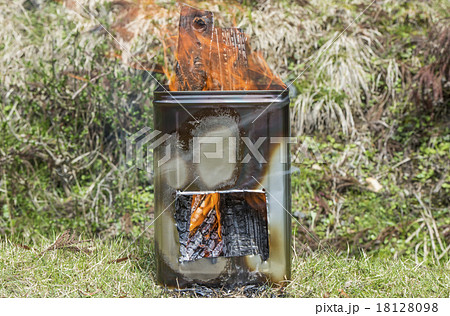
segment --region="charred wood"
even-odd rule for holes
[[[177,194],[175,205],[175,212],[174,216],[179,234],[180,248],[180,262],[192,261],[202,258],[223,256],[228,257],[233,257],[251,255],[261,255],[262,260],[267,260],[269,252],[267,221],[267,205],[264,193],[244,192],[234,192],[232,193],[220,193],[219,210],[213,208],[195,232],[189,232],[192,213],[192,204],[197,203],[191,195]],[[217,225],[218,218],[221,225]]]

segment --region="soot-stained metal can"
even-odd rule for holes
[[[171,91],[157,90],[154,94],[154,129],[171,136],[164,143],[154,149],[155,229],[155,244],[157,264],[157,279],[159,283],[171,287],[185,287],[197,284],[212,286],[232,286],[267,282],[282,283],[291,277],[291,222],[290,161],[289,140],[290,134],[289,93],[281,90],[227,91]]]

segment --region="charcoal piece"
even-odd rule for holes
[[[175,86],[176,90],[180,91],[195,90],[201,90],[205,89],[207,81],[207,72],[205,62],[207,61],[209,53],[213,27],[213,13],[209,11],[199,10],[186,5],[182,7],[180,15],[177,57],[178,62],[175,71],[176,75]]]
[[[221,195],[221,201],[220,199],[222,224],[223,225],[224,255],[228,257],[235,256],[255,255],[260,254],[263,260],[267,260],[269,253],[267,219],[267,210],[264,196],[263,207],[259,206],[258,208],[252,207],[248,201],[252,194],[265,194],[261,193],[239,192]]]
[[[185,236],[189,236],[190,211],[192,200],[192,196],[186,195],[177,195],[175,201],[175,207],[176,211],[174,215],[176,222],[177,228],[180,234],[180,240],[185,240],[187,238],[181,238],[181,235]]]
[[[211,209],[201,224],[195,231],[191,232],[189,230],[192,211],[192,205],[193,199],[192,195],[185,195],[177,194],[175,202],[175,212],[174,216],[179,234],[180,248],[180,262],[192,261],[197,259],[209,257],[217,257],[222,254],[223,244],[223,240],[219,237],[218,230],[218,225],[215,225],[217,218],[216,209]]]
[[[192,261],[202,258],[223,256],[228,257],[252,255],[261,255],[262,260],[267,260],[269,253],[267,221],[267,206],[265,194],[261,192],[250,192],[239,191],[230,193],[220,193],[219,212],[221,225],[218,225],[216,208],[211,209],[198,228],[194,231],[189,231],[192,212],[193,196],[180,193],[176,195],[174,216],[179,235],[180,247],[180,262]],[[221,237],[218,230],[221,226]]]

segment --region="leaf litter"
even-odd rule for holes
[[[75,231],[68,229],[61,234],[55,241],[55,242],[39,254],[42,255],[47,252],[55,250],[67,250],[73,252],[82,252],[86,254],[91,254],[92,250],[88,247],[80,246],[77,245],[84,243],[89,243],[93,241],[89,239],[87,240],[79,240],[76,235],[77,235]]]

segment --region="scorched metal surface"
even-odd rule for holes
[[[159,146],[154,150],[155,192],[155,245],[157,257],[157,278],[159,283],[171,287],[185,287],[194,284],[213,286],[240,285],[244,284],[270,282],[280,283],[290,278],[291,262],[290,251],[291,247],[290,194],[290,159],[289,146],[280,139],[290,136],[289,105],[288,91],[284,91],[279,90],[229,91],[155,91],[154,104],[154,129],[171,135],[164,146]],[[232,190],[264,190],[267,202],[268,257],[265,248],[261,253],[242,256],[232,256],[206,257],[189,261],[180,260],[180,236],[177,227],[175,203],[178,194],[185,192],[226,192]],[[216,144],[203,143],[199,146],[197,139],[202,138],[223,139],[221,155],[212,157],[204,154],[217,152]],[[232,209],[227,209],[227,217],[231,216]],[[200,148],[200,152],[194,152],[193,147]]]

